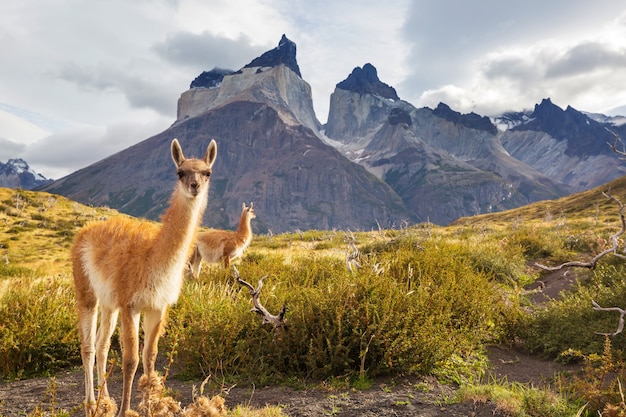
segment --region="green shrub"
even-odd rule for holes
[[[512,241],[521,246],[526,257],[532,259],[543,259],[548,258],[553,255],[556,250],[555,240],[554,237],[549,237],[547,233],[541,233],[535,229],[519,228],[512,233],[511,238]]]
[[[41,279],[34,283],[21,279],[15,278],[13,283],[0,300],[0,378],[20,378],[25,376],[42,375],[70,364],[80,363],[80,349],[75,316],[73,290],[66,280]]]
[[[590,279],[577,285],[570,291],[563,293],[561,299],[550,302],[547,307],[536,311],[528,325],[520,335],[529,351],[556,357],[569,350],[580,351],[583,355],[602,352],[605,337],[596,333],[611,333],[617,329],[619,314],[615,312],[595,311],[592,307],[592,299],[604,307],[625,307],[624,302],[626,298],[626,268],[622,265],[618,266],[599,264]],[[623,338],[618,337],[613,340],[614,347],[622,350],[626,349],[626,343]]]
[[[262,326],[259,318],[250,312],[250,296],[248,290],[235,284],[231,271],[216,269],[209,270],[209,282],[186,283],[181,299],[172,310],[165,343],[169,347],[178,342],[176,363],[191,377],[209,373],[227,378],[249,379],[257,382],[290,377],[324,379],[339,375],[374,376],[387,373],[428,373],[454,355],[459,358],[468,357],[481,350],[484,343],[496,339],[507,316],[503,294],[487,276],[476,271],[460,256],[458,248],[439,242],[419,249],[410,242],[398,248],[362,259],[363,267],[350,274],[343,260],[312,255],[292,260],[287,266],[281,259],[270,256],[245,260],[239,267],[241,277],[254,286],[261,277],[267,275],[261,295],[261,303],[274,314],[285,304],[288,308],[288,330]]]
[[[34,272],[27,268],[9,263],[2,263],[0,266],[0,277],[10,277],[23,276],[34,277]],[[28,301],[24,300],[26,302]]]

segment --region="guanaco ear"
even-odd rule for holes
[[[244,203],[246,202],[242,203],[242,211],[246,209],[246,203]]]
[[[253,202],[251,202],[249,207],[250,207],[251,210],[253,207]]]
[[[206,163],[211,168],[215,160],[217,151],[217,145],[215,140],[213,138],[210,143],[204,156],[204,159]]]
[[[182,149],[177,139],[176,138],[172,140],[171,147],[171,152],[172,158],[177,167],[179,167],[185,159]]]

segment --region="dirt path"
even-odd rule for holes
[[[363,391],[325,389],[322,385],[313,389],[297,390],[286,387],[234,387],[222,394],[229,410],[240,404],[258,408],[268,405],[280,405],[288,416],[295,417],[332,416],[417,416],[423,417],[440,416],[469,416],[480,417],[493,416],[497,408],[492,404],[476,404],[469,402],[458,404],[446,405],[446,400],[454,397],[455,387],[448,385],[442,385],[433,378],[388,378],[376,380],[371,389]],[[42,409],[64,409],[71,412],[72,416],[83,416],[80,405],[83,400],[82,370],[78,369],[61,373],[52,378],[39,378],[0,384],[0,417],[15,417],[27,415],[38,406]],[[492,375],[497,378],[540,386],[549,383],[556,373],[574,369],[562,366],[554,362],[541,360],[507,348],[495,347],[489,351]],[[183,382],[170,377],[165,385],[177,393],[178,399],[183,405],[191,403],[195,384],[197,393],[201,382]],[[120,372],[111,376],[110,385],[111,394],[115,397],[120,397]],[[209,397],[220,392],[204,392]]]

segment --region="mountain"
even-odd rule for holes
[[[362,165],[389,184],[419,217],[440,224],[446,224],[461,216],[513,208],[538,200],[554,198],[565,194],[568,190],[534,169],[511,157],[501,145],[497,136],[498,131],[488,118],[473,113],[465,115],[454,111],[441,102],[436,109],[423,108],[418,109],[399,98],[393,88],[379,80],[376,69],[369,63],[355,68],[347,79],[337,84],[331,96],[328,120],[324,132],[329,141],[349,159]]]
[[[51,182],[52,180],[46,178],[42,175],[36,172],[30,168],[27,162],[21,159],[9,159],[6,164],[0,162],[0,187],[7,188],[33,189],[44,184]]]
[[[227,70],[211,70],[205,77],[215,80],[213,84],[206,86],[194,80],[190,89],[183,93],[178,102],[178,108],[176,124],[199,115],[209,110],[230,104],[234,102],[253,102],[267,104],[274,108],[282,109],[280,113],[286,123],[293,125],[301,124],[317,132],[322,128],[314,112],[312,101],[311,86],[301,78],[296,62],[294,70],[296,48],[295,44],[283,35],[278,47],[257,58],[238,71],[229,74]],[[293,54],[292,58],[286,57],[287,52]],[[252,66],[255,62],[263,66]],[[275,62],[271,62],[271,57],[276,58]],[[289,62],[291,66],[287,66],[284,62]]]
[[[194,81],[190,89],[182,94],[178,104],[178,117],[171,127],[161,133],[46,186],[44,190],[64,195],[81,202],[114,207],[128,214],[157,219],[164,209],[175,181],[174,169],[169,156],[171,138],[178,138],[186,155],[201,155],[210,139],[216,138],[218,148],[204,224],[212,227],[235,228],[239,219],[242,202],[253,202],[258,216],[253,225],[258,232],[340,228],[371,229],[379,224],[386,227],[397,226],[403,222],[413,223],[418,219],[391,187],[359,165],[348,160],[332,147],[322,142],[317,132],[322,128],[313,111],[310,87],[294,69],[296,48],[293,42],[283,36],[278,47],[235,72],[215,71],[202,77],[209,82]]]
[[[501,143],[512,156],[548,176],[553,180],[569,186],[576,191],[586,190],[605,183],[626,174],[626,165],[611,148],[616,139],[616,134],[622,139],[626,133],[626,125],[621,118],[592,117],[569,106],[564,110],[553,104],[549,98],[534,106],[533,111],[507,113],[498,117],[496,123],[509,127],[500,136]]]
[[[198,75],[179,99],[176,120],[168,129],[125,150],[40,188],[92,205],[106,205],[135,216],[157,219],[165,207],[175,180],[169,156],[170,141],[178,137],[187,155],[200,156],[211,138],[218,141],[218,152],[204,225],[223,228],[236,228],[242,202],[254,202],[258,216],[253,225],[255,232],[278,232],[311,229],[370,229],[428,220],[438,224],[447,224],[460,217],[514,208],[536,201],[556,198],[624,174],[621,161],[605,142],[615,143],[615,134],[624,137],[626,125],[624,118],[585,114],[570,107],[563,111],[546,99],[532,111],[506,113],[492,119],[475,113],[461,114],[442,102],[435,108],[417,108],[400,98],[394,88],[379,79],[376,68],[369,63],[354,69],[331,94],[328,122],[322,126],[314,112],[310,85],[303,79],[296,58],[296,44],[283,35],[278,45],[236,71],[217,67]]]

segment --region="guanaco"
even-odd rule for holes
[[[249,207],[243,202],[239,225],[236,231],[220,230],[211,230],[199,233],[194,251],[190,261],[191,271],[194,278],[198,278],[201,268],[201,262],[214,263],[222,262],[227,269],[233,260],[241,256],[252,240],[253,234],[250,221],[256,217],[252,202]]]
[[[118,217],[86,225],[77,235],[71,251],[81,346],[81,355],[85,373],[86,417],[96,415],[93,370],[95,361],[101,398],[109,398],[105,369],[112,336],[117,324],[118,315],[121,311],[121,328],[123,391],[118,417],[124,417],[130,406],[132,385],[139,361],[139,343],[138,336],[140,316],[143,311],[144,346],[142,356],[143,370],[148,376],[154,371],[159,339],[164,327],[168,306],[176,302],[182,286],[184,269],[201,220],[207,204],[212,166],[216,158],[217,148],[215,140],[211,141],[202,159],[185,159],[178,139],[171,141],[171,155],[176,167],[178,181],[171,197],[169,207],[162,217],[162,225],[130,218]],[[97,327],[98,308],[100,312],[100,326]]]

